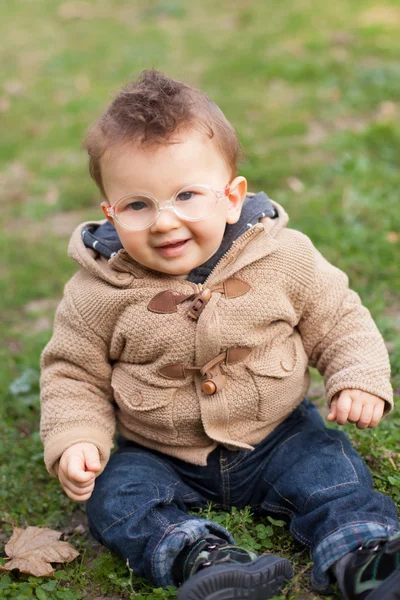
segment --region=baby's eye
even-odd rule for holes
[[[145,202],[141,201],[130,202],[126,207],[126,209],[130,210],[139,211],[145,208],[146,208],[147,204]]]
[[[195,192],[187,191],[181,193],[177,196],[177,200],[182,201],[187,201],[193,199],[195,195]]]

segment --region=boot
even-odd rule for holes
[[[177,583],[183,582],[178,594],[178,600],[266,600],[280,593],[285,584],[293,575],[292,566],[288,560],[271,554],[266,554],[258,556],[254,553],[235,546],[220,538],[211,535],[200,539],[189,548],[185,548],[175,563],[173,572]]]
[[[334,572],[345,600],[400,600],[400,534],[388,540],[373,540],[365,544],[356,550],[347,554],[335,564]]]

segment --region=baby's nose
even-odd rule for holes
[[[179,218],[176,214],[173,209],[169,207],[166,207],[161,209],[155,222],[151,227],[151,232],[163,232],[171,230],[180,228],[182,224]]]

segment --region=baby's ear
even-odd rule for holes
[[[101,202],[101,207],[104,214],[107,220],[108,220],[112,223],[114,222],[112,217],[108,215],[107,210],[110,206],[109,202],[105,200]]]
[[[228,198],[228,209],[226,221],[229,224],[234,224],[239,220],[241,213],[243,203],[246,196],[247,190],[247,181],[243,176],[238,176],[231,182],[230,186],[230,190]]]

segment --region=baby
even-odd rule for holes
[[[279,515],[287,520],[293,537],[308,548],[314,561],[313,580],[315,590],[326,591],[335,580],[346,600],[386,600],[400,598],[400,526],[393,501],[373,490],[371,474],[342,431],[328,429],[314,406],[305,398],[309,383],[309,365],[323,373],[330,412],[327,420],[373,428],[392,407],[389,360],[381,335],[355,292],[349,290],[347,276],[324,259],[304,234],[287,228],[288,218],[283,208],[263,194],[248,194],[246,180],[236,172],[241,148],[235,131],[218,107],[205,94],[152,69],[121,90],[86,138],[91,174],[102,193],[105,222],[83,223],[73,234],[68,251],[81,268],[68,283],[56,316],[53,336],[42,355],[42,434],[47,468],[73,500],[85,501],[90,530],[97,540],[128,561],[136,576],[145,576],[157,586],[180,585],[179,600],[262,600],[276,596],[293,575],[289,560],[270,554],[257,555],[235,545],[232,535],[222,526],[188,511],[211,502],[224,509],[250,506],[256,515]],[[115,431],[119,432],[116,451],[110,456]]]

